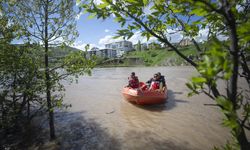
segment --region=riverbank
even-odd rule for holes
[[[125,54],[123,57],[119,58],[115,58],[103,60],[98,61],[97,66],[100,67],[126,67],[147,66],[188,66],[189,64],[179,56],[175,52],[165,48],[166,49],[156,49],[137,51],[133,51]],[[188,57],[194,61],[196,61],[197,58],[196,53],[194,46],[190,45],[191,46],[181,47],[180,50],[184,55]]]

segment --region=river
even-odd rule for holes
[[[225,144],[226,140],[230,140],[230,133],[228,129],[221,126],[222,119],[222,115],[218,108],[213,106],[206,106],[203,104],[214,103],[206,95],[200,95],[187,98],[189,90],[184,84],[193,76],[197,74],[192,67],[125,67],[123,68],[98,68],[93,70],[92,76],[84,76],[79,79],[78,84],[66,84],[66,89],[65,102],[73,106],[66,111],[55,114],[55,118],[56,126],[58,130],[59,138],[62,142],[61,149],[114,149],[135,150],[139,149],[148,150],[156,150],[160,149],[167,150],[184,150],[188,149],[192,150],[199,149],[204,150],[213,148],[213,146],[221,146]],[[142,107],[131,104],[124,100],[121,93],[122,88],[127,84],[127,78],[133,70],[141,81],[145,81],[152,77],[155,72],[160,72],[165,76],[168,89],[168,98],[167,103],[160,105],[148,106]]]

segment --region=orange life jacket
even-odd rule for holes
[[[158,81],[152,81],[151,85],[151,89],[154,90],[161,88],[160,87],[160,82]]]

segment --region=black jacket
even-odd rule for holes
[[[165,77],[163,76],[161,76],[159,80],[162,84],[164,88],[166,86]]]

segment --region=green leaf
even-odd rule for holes
[[[227,114],[232,112],[233,110],[233,105],[231,101],[226,99],[226,98],[220,96],[220,98],[219,96],[216,100],[217,104],[220,104],[218,105],[223,106],[224,113]]]
[[[97,14],[95,13],[93,13],[89,15],[88,18],[88,19],[92,19],[96,17]]]
[[[191,90],[193,91],[189,93],[188,92],[188,97],[190,97],[196,94],[200,94],[198,93],[200,92],[196,91],[196,87],[192,84],[194,83],[186,83],[186,86]]]
[[[197,83],[206,83],[207,81],[207,79],[203,77],[193,77],[192,80],[192,82]]]
[[[81,2],[81,0],[76,0],[76,4],[80,4]]]
[[[106,2],[104,2],[97,6],[98,8],[102,9],[108,6],[110,4]]]
[[[197,93],[193,92],[189,92],[188,95],[188,97],[191,97]]]
[[[145,6],[149,3],[149,0],[143,0],[144,7]]]
[[[192,15],[203,16],[207,14],[207,12],[202,8],[197,8],[193,9],[190,13]]]
[[[227,127],[231,127],[229,128],[234,129],[238,128],[238,124],[236,120],[234,119],[224,119],[223,121],[223,125]]]
[[[137,3],[139,1],[137,0],[124,0],[130,3]]]

